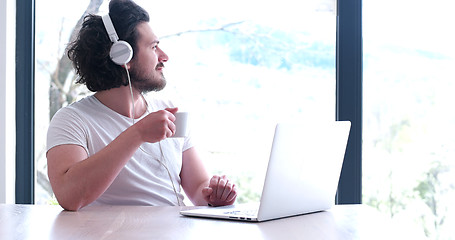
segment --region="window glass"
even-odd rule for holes
[[[452,106],[455,101],[455,83],[452,70],[455,65],[455,31],[451,9],[455,7],[453,1],[445,0],[428,1],[394,0],[377,1],[363,0],[364,75],[363,104],[363,202],[376,208],[392,217],[395,221],[413,224],[414,230],[431,239],[450,239],[455,237],[451,227],[455,225],[455,208],[453,204],[455,200],[455,180],[454,176],[455,138],[451,131],[455,126],[455,113]]]
[[[279,121],[320,118],[335,120],[335,80],[336,0],[317,0],[301,2],[286,0],[280,3],[264,1],[230,1],[226,2],[202,1],[170,1],[152,2],[143,0],[135,1],[150,13],[152,29],[161,38],[160,47],[170,56],[164,72],[169,85],[160,93],[149,93],[147,97],[165,97],[171,99],[181,110],[190,112],[192,126],[198,149],[211,173],[227,175],[239,185],[239,202],[257,201],[259,197],[273,136],[274,124]],[[67,70],[68,62],[61,61],[65,46],[77,22],[87,8],[96,9],[96,1],[61,1],[37,0],[36,40],[37,50],[36,86],[37,98],[36,156],[38,177],[37,202],[48,203],[52,195],[46,175],[45,138],[49,120],[57,109],[85,96],[87,92],[84,88],[74,84],[74,72]],[[98,8],[104,15],[107,11],[107,0]],[[53,9],[51,17],[47,15],[49,8]]]

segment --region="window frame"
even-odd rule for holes
[[[336,200],[336,204],[354,204],[361,203],[362,193],[361,189],[362,185],[361,173],[362,161],[362,63],[362,0],[337,0],[336,76],[336,120],[351,120],[351,130],[340,180]],[[16,0],[16,124],[16,204],[33,204],[35,191],[34,140],[34,64],[35,58],[34,54],[35,24],[35,0]]]
[[[17,204],[34,204],[35,179],[34,156],[34,60],[34,44],[35,26],[34,22],[35,14],[35,0],[16,0],[16,183],[15,187]]]
[[[337,39],[336,74],[337,78],[336,93],[336,120],[351,120],[351,132],[349,138],[337,193],[336,204],[362,204],[362,99],[363,65],[362,15],[362,0],[337,0]]]

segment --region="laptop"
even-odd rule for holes
[[[261,197],[259,203],[239,204],[220,207],[207,207],[179,211],[184,216],[215,218],[258,222],[327,210],[333,206],[343,162],[351,125],[350,121],[333,121],[331,122],[314,122],[301,124],[293,123],[280,123],[276,125],[272,146]]]

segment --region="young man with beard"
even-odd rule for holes
[[[159,47],[159,41],[149,24],[149,15],[145,10],[130,0],[111,0],[108,12],[119,38],[129,43],[133,51],[132,60],[122,65],[117,65],[110,58],[109,54],[112,43],[100,16],[90,15],[86,17],[76,40],[68,46],[68,55],[80,77],[78,82],[86,85],[94,94],[59,110],[53,118],[48,131],[47,155],[49,179],[56,197],[61,206],[68,210],[77,210],[88,205],[104,204],[119,205],[183,205],[181,187],[194,205],[233,205],[237,195],[235,186],[224,176],[214,176],[210,178],[201,160],[196,151],[190,136],[183,138],[171,138],[175,131],[175,113],[179,110],[168,102],[156,99],[146,100],[142,94],[163,89],[166,84],[163,72],[164,64],[169,58]],[[131,90],[129,84],[127,69],[131,74]]]

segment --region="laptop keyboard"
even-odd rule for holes
[[[258,209],[246,209],[242,210],[237,210],[224,212],[224,214],[239,216],[243,216],[254,217],[257,215],[258,211]]]

